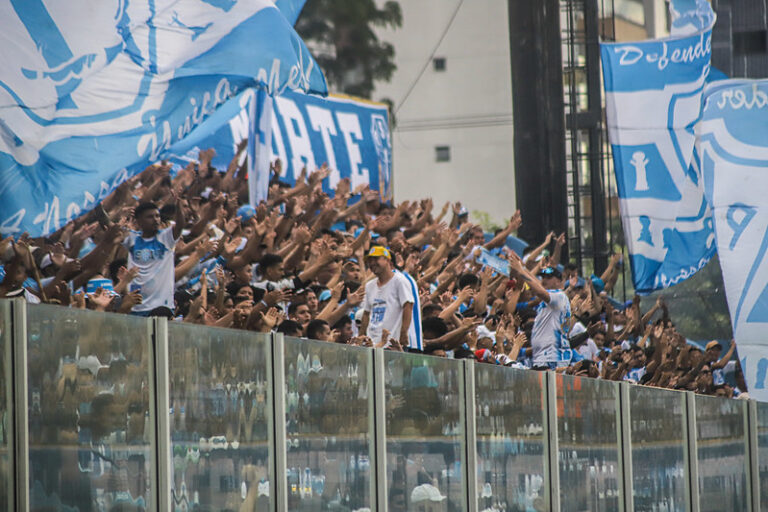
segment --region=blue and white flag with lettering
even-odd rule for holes
[[[183,139],[169,148],[167,157],[172,163],[184,168],[188,162],[198,162],[200,150],[214,149],[216,154],[211,161],[212,166],[221,172],[227,169],[234,157],[241,142],[248,138],[250,127],[249,114],[252,100],[258,90],[252,89],[246,89],[228,101]],[[241,153],[237,165],[243,165],[245,158],[245,153]]]
[[[173,145],[182,140],[228,100],[247,88],[261,86],[275,96],[289,90],[327,94],[325,79],[296,32],[271,0],[74,0],[64,3],[47,0],[11,0],[0,3],[0,46],[4,47],[0,75],[0,233],[30,232],[33,236],[50,233],[96,204],[133,173],[166,156]]]
[[[700,157],[706,194],[713,211],[717,247],[734,334],[750,397],[768,402],[768,236],[768,81],[728,80],[709,85],[705,91],[705,102],[702,121],[697,130],[697,146]]]
[[[253,89],[249,89],[240,93],[235,97],[230,99],[179,143],[173,145],[169,152],[168,159],[184,168],[187,162],[199,160],[199,151],[211,148],[215,150],[216,154],[210,163],[221,172],[227,168],[237,152],[238,145],[249,136],[250,126],[251,101],[257,92]],[[306,0],[276,0],[275,5],[290,24],[294,25],[304,5]],[[247,153],[241,153],[238,164],[243,165]]]
[[[638,292],[648,292],[673,285],[689,277],[707,263],[715,253],[715,248],[711,215],[705,200],[695,150],[694,128],[700,119],[702,92],[710,69],[711,32],[715,16],[707,0],[687,0],[696,10],[672,13],[677,16],[672,36],[665,39],[628,43],[601,44],[606,100],[607,123],[611,142],[623,225],[630,256],[634,286]]]
[[[295,25],[298,18],[307,0],[275,0],[276,6],[292,26]]]
[[[391,198],[392,189],[391,174],[392,151],[388,119],[388,109],[386,105],[348,97],[331,95],[326,98],[288,92],[273,99],[265,95],[257,95],[253,125],[254,157],[257,167],[251,181],[253,198],[264,198],[270,176],[269,164],[279,158],[282,164],[281,180],[293,185],[305,166],[310,173],[326,162],[332,171],[323,184],[324,191],[331,194],[341,179],[349,177],[352,189],[365,183],[373,190],[378,190],[383,199]]]

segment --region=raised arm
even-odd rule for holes
[[[510,256],[510,270],[514,271],[519,277],[529,285],[533,293],[543,301],[549,304],[550,300],[550,294],[543,286],[539,280],[525,267],[517,254],[513,253]]]

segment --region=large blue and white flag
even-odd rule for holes
[[[324,191],[332,193],[341,178],[349,178],[353,189],[362,184],[368,184],[372,190],[378,190],[384,199],[391,198],[391,145],[387,105],[359,99],[333,95],[323,98],[288,92],[278,97],[271,98],[265,95],[257,95],[254,119],[254,133],[250,140],[255,140],[254,157],[257,167],[254,172],[256,184],[253,193],[258,200],[264,196],[269,178],[269,164],[279,158],[283,166],[281,180],[293,185],[305,166],[310,173],[326,162],[332,171],[323,184]]]
[[[252,100],[256,93],[256,89],[246,89],[230,99],[182,140],[174,144],[168,149],[166,157],[172,163],[182,168],[189,162],[198,162],[201,150],[214,149],[216,154],[211,161],[211,165],[220,171],[227,169],[237,152],[238,147],[242,141],[248,138],[250,129],[249,114]],[[238,165],[243,165],[245,158],[245,154],[241,153]]]
[[[194,129],[183,141],[173,145],[169,152],[168,158],[175,163],[184,166],[186,162],[198,160],[199,151],[211,148],[215,149],[216,154],[211,162],[213,166],[221,171],[227,168],[235,155],[239,144],[249,136],[250,126],[251,101],[257,92],[255,89],[247,89],[229,100],[201,124]],[[307,0],[276,0],[275,5],[290,24],[294,25],[304,5]],[[241,166],[244,162],[246,153],[242,153],[239,162]]]
[[[292,26],[295,25],[303,7],[307,0],[275,0],[276,6]]]
[[[49,0],[11,0],[0,3],[0,44],[3,48],[0,70],[0,233],[48,234],[96,204],[131,174],[168,155],[171,147],[183,139],[227,101],[249,87],[262,86],[272,95],[292,90],[326,94],[325,78],[291,25],[271,0],[120,0],[53,2]]]
[[[697,147],[701,160],[706,196],[712,207],[717,246],[734,333],[750,396],[768,402],[768,287],[768,150],[768,81],[729,80],[715,83],[707,87],[702,121],[698,129]]]
[[[702,92],[710,69],[711,31],[716,18],[707,0],[687,0],[693,10],[674,11],[673,36],[665,39],[628,43],[601,44],[601,49],[606,95],[607,122],[612,148],[623,225],[631,260],[633,281],[637,292],[648,292],[673,285],[690,276],[705,265],[715,253],[712,219],[705,200],[697,160],[694,154],[694,129],[701,116]],[[672,6],[682,10],[683,2],[678,1]]]

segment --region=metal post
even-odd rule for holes
[[[276,511],[283,512],[288,510],[287,466],[286,423],[285,388],[284,343],[284,337],[282,333],[272,333],[271,366],[271,375],[269,379],[272,384],[272,411],[271,424],[272,424],[270,444],[273,450],[273,464],[272,474],[274,478],[270,480],[270,492],[274,491]]]
[[[151,501],[157,504],[159,510],[172,510],[172,491],[173,487],[171,442],[170,431],[170,416],[168,342],[168,324],[166,318],[157,317],[147,322],[150,342],[149,374],[154,377],[150,379],[149,405],[151,430],[150,439],[155,461],[151,467],[155,468],[156,475],[154,489],[154,497]]]
[[[747,438],[746,443],[748,458],[747,486],[752,512],[760,512],[760,491],[759,464],[758,437],[758,427],[757,402],[753,400],[749,400],[746,405],[745,414]]]
[[[29,456],[28,419],[28,407],[27,338],[27,303],[20,299],[12,300],[13,332],[12,340],[13,350],[13,394],[15,417],[15,448],[16,502],[17,510],[30,510],[30,488],[29,483],[30,477]]]
[[[631,432],[631,415],[630,398],[631,384],[622,381],[619,386],[618,426],[619,442],[620,446],[619,455],[619,467],[622,473],[621,491],[623,500],[621,502],[626,512],[634,512],[633,487],[632,451]]]
[[[544,376],[544,384],[543,388],[545,413],[545,460],[545,475],[548,471],[549,495],[549,510],[552,512],[560,512],[560,492],[558,455],[559,451],[558,441],[557,390],[557,375],[552,372],[547,372]]]
[[[685,392],[686,408],[685,424],[686,444],[686,452],[685,456],[687,473],[686,486],[690,498],[689,507],[689,512],[699,512],[700,508],[698,486],[698,457],[697,444],[696,411],[695,394],[691,392]]]
[[[541,240],[548,231],[568,232],[568,214],[566,202],[567,187],[565,145],[565,125],[561,41],[560,37],[559,0],[516,1],[508,0],[510,50],[514,120],[515,191],[517,208],[526,212],[527,221],[521,228],[519,236],[528,240]]]
[[[601,115],[602,111],[601,96],[602,89],[600,79],[599,18],[597,0],[586,0],[584,4],[584,29],[586,56],[587,91],[589,112],[588,145],[588,161],[590,176],[590,186],[592,234],[592,253],[594,260],[594,271],[598,276],[604,271],[607,265],[609,251],[606,234],[607,228],[605,199],[607,194],[603,182],[603,162],[600,155],[601,151]]]
[[[274,429],[271,427],[275,424],[273,390],[275,386],[273,367],[273,345],[274,333],[265,335],[266,379],[266,408],[265,413],[267,425],[267,442],[268,446],[267,469],[267,475],[269,487],[269,496],[276,496],[277,492],[275,487],[276,477],[274,459],[275,461],[276,445],[274,439]],[[275,501],[269,500],[272,507],[271,511],[276,510]]]
[[[1,325],[4,326],[5,332],[0,332],[0,340],[4,337],[5,341],[1,364],[5,365],[5,379],[2,383],[6,390],[6,403],[4,404],[6,412],[6,438],[9,467],[8,480],[6,484],[6,490],[8,498],[8,510],[15,510],[16,478],[16,473],[15,469],[17,466],[15,448],[15,431],[14,398],[14,382],[13,377],[14,355],[13,348],[14,338],[13,307],[11,301],[2,300],[0,305],[7,305],[7,308],[0,308],[3,314]]]
[[[387,479],[386,462],[386,406],[384,350],[373,350],[372,360],[373,368],[369,378],[369,385],[373,391],[373,398],[370,402],[369,414],[372,437],[374,457],[371,474],[371,488],[375,498],[374,511],[379,512],[384,512],[388,511],[387,494],[388,484]]]
[[[460,381],[460,392],[465,399],[461,402],[460,413],[465,430],[465,434],[462,438],[463,448],[462,453],[463,459],[462,463],[467,484],[465,485],[467,509],[470,512],[477,512],[478,506],[477,483],[477,444],[476,421],[475,366],[475,362],[465,359],[461,362],[463,366],[462,377]]]

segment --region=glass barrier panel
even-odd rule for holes
[[[269,464],[268,425],[268,388],[267,373],[269,336],[264,334],[173,322],[168,323],[170,424],[173,484],[172,494],[175,511],[193,510],[206,511],[236,510],[263,511],[271,510],[268,470]]]
[[[757,402],[757,412],[758,458],[760,493],[760,502],[761,510],[768,510],[768,403],[761,402]]]
[[[370,481],[373,444],[370,430],[369,413],[373,390],[369,385],[373,354],[371,350],[303,339],[285,338],[284,349],[285,382],[288,509],[298,511],[323,511],[372,509]]]
[[[686,411],[685,406],[685,393],[632,385],[629,389],[631,454],[632,460],[633,500],[635,511],[651,511],[686,512],[687,506],[685,448]]]
[[[28,306],[27,320],[30,511],[67,510],[143,510],[153,508],[149,501],[153,470],[151,466],[149,392],[150,388],[149,361],[151,357],[149,320],[133,316],[110,314],[46,305]]]
[[[10,416],[12,396],[10,379],[12,375],[11,369],[12,361],[7,356],[10,348],[12,332],[11,309],[11,302],[0,300],[0,427],[0,510],[10,510],[10,497],[14,492],[12,488],[13,482],[12,472],[13,470],[10,449],[10,437],[12,433],[14,418]]]
[[[698,483],[700,506],[702,512],[721,512],[725,510],[748,510],[747,485],[747,474],[748,458],[746,453],[745,424],[745,401],[696,395],[696,425],[697,431]]]
[[[460,413],[460,375],[463,370],[459,361],[424,355],[384,351],[385,366],[387,479],[389,487],[386,491],[390,512],[463,510],[463,471],[461,465],[462,439],[465,434]]]
[[[560,482],[560,503],[562,511],[610,511],[619,510],[621,497],[617,414],[619,385],[614,382],[557,374],[556,378],[557,396],[558,461]]]
[[[544,428],[546,416],[543,394],[545,373],[513,369],[486,364],[476,364],[475,369],[475,388],[476,408],[475,415],[477,442],[477,478],[478,510],[545,510],[548,481],[545,475],[545,447]]]

